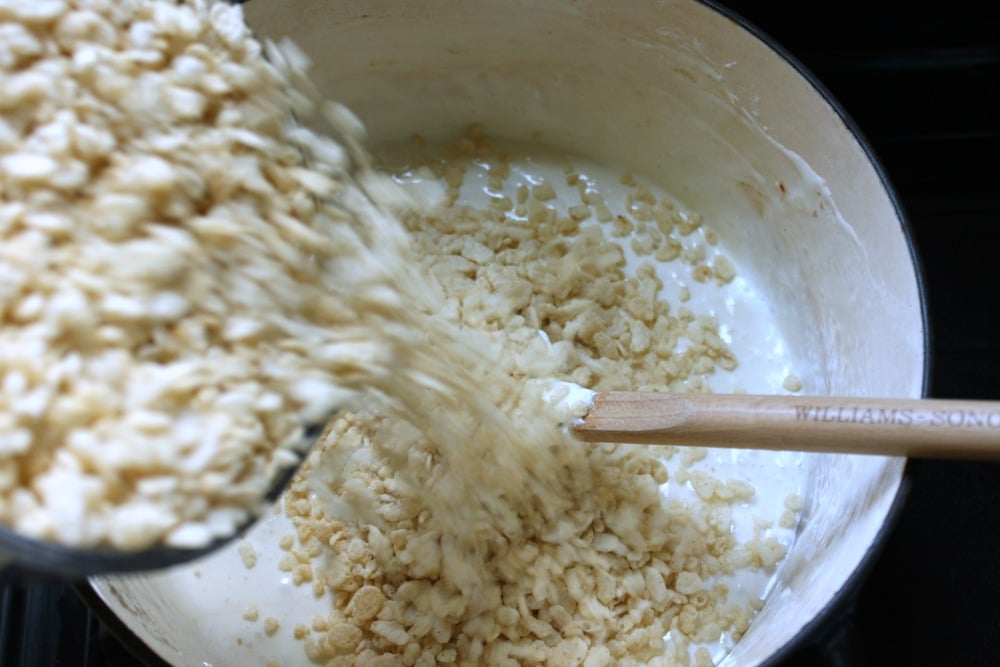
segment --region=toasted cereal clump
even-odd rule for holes
[[[160,543],[193,548],[227,535],[258,510],[271,480],[279,470],[297,461],[305,426],[325,419],[362,387],[377,385],[403,364],[410,343],[404,235],[397,222],[372,205],[371,198],[395,204],[387,184],[357,168],[357,122],[339,106],[318,101],[303,74],[306,59],[290,45],[261,44],[250,35],[238,5],[205,0],[0,1],[0,522],[24,535],[74,545],[137,549]],[[291,121],[294,113],[301,119],[320,118],[340,130],[343,142],[323,137]]]
[[[552,377],[603,390],[634,388],[703,392],[706,374],[735,367],[736,360],[719,335],[717,321],[682,308],[676,311],[659,295],[663,286],[650,262],[628,269],[617,234],[657,236],[652,246],[674,240],[688,249],[699,243],[695,227],[681,231],[679,222],[659,227],[618,213],[606,222],[577,208],[609,205],[595,194],[599,186],[569,165],[562,169],[584,203],[561,210],[559,191],[550,183],[525,184],[499,177],[490,187],[492,199],[484,208],[460,203],[462,181],[448,176],[472,170],[463,156],[501,153],[482,134],[466,137],[453,153],[411,167],[437,176],[443,185],[443,203],[430,211],[404,217],[418,260],[443,297],[437,321],[460,331],[462,343],[478,350],[477,372],[492,374],[472,392],[486,394],[513,422],[513,434],[490,427],[448,430],[365,411],[343,414],[332,424],[283,499],[285,510],[299,532],[290,559],[309,559],[331,600],[330,614],[302,644],[309,659],[320,664],[565,664],[569,665],[710,664],[710,654],[694,645],[743,634],[755,610],[728,601],[728,590],[714,579],[744,568],[773,569],[783,546],[760,532],[749,545],[738,545],[731,530],[732,508],[753,498],[755,489],[741,480],[719,480],[694,466],[708,454],[703,448],[682,449],[675,458],[696,496],[693,501],[666,500],[661,493],[675,449],[602,444],[584,448],[559,430],[537,430],[539,400],[528,378]],[[621,177],[634,191],[632,199],[669,220],[694,220],[672,202],[660,201],[632,175]],[[502,483],[508,470],[499,452],[524,453],[534,472],[513,492]],[[449,404],[449,417],[460,422],[474,406]],[[505,195],[519,202],[512,209],[495,203]],[[499,164],[478,158],[492,175]]]
[[[800,392],[803,387],[802,383],[798,376],[789,373],[784,379],[782,385],[785,390],[794,393]]]
[[[257,559],[257,554],[252,544],[246,541],[242,541],[238,547],[238,553],[244,566],[248,569],[252,569],[256,565]]]

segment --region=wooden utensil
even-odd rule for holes
[[[597,392],[590,410],[572,429],[576,437],[584,441],[682,445],[939,458],[1000,458],[1000,402],[929,399],[887,399],[801,396],[692,394],[629,392]]]

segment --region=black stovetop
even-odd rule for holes
[[[805,65],[835,96],[873,146],[899,196],[910,223],[923,268],[932,336],[932,368],[928,393],[933,397],[1000,399],[1000,324],[996,268],[1000,263],[1000,109],[991,99],[1000,89],[1000,11],[997,4],[962,1],[930,4],[845,0],[836,4],[794,1],[728,0],[726,4],[765,32]],[[778,667],[874,665],[1000,665],[1000,465],[991,463],[910,461],[907,499],[856,594],[827,625],[828,633],[788,654]],[[140,664],[65,584],[37,584],[0,588],[0,667],[135,667]]]

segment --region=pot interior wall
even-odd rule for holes
[[[390,142],[418,133],[428,138],[451,137],[472,122],[482,123],[491,135],[525,139],[540,131],[544,143],[620,165],[659,183],[685,205],[703,213],[742,272],[747,272],[767,295],[786,338],[806,364],[805,392],[889,396],[919,396],[923,374],[923,327],[919,289],[911,254],[891,199],[858,141],[819,92],[776,52],[730,19],[699,2],[524,0],[386,2],[371,0],[256,0],[245,6],[249,22],[262,37],[291,37],[314,61],[313,75],[329,97],[348,104],[367,125],[373,142]],[[728,664],[757,664],[791,640],[840,590],[875,540],[898,489],[903,460],[852,456],[812,456],[811,483],[799,535],[758,618],[727,660]]]

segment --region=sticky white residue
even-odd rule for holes
[[[551,406],[554,420],[566,428],[580,421],[585,416],[592,406],[596,393],[575,383],[549,379],[528,381],[540,386],[542,399]]]

